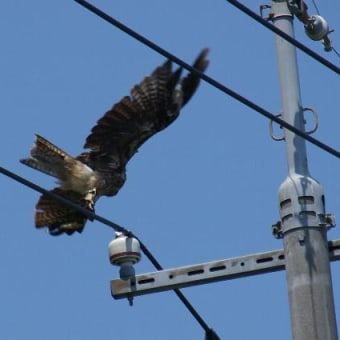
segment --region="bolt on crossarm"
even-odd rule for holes
[[[288,167],[288,176],[279,188],[280,234],[283,238],[292,330],[293,340],[338,340],[337,332],[329,257],[327,242],[327,229],[329,225],[329,219],[325,211],[325,201],[323,188],[309,173],[305,140],[284,128],[284,138],[286,147]],[[295,47],[276,34],[275,38],[282,105],[282,118],[288,123],[304,132],[304,118],[300,95],[300,90]],[[288,7],[286,0],[277,0],[272,2],[272,9],[271,18],[276,27],[293,37],[293,16]]]

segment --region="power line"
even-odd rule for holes
[[[0,173],[40,193],[48,196],[65,206],[70,208],[84,215],[90,219],[95,220],[112,228],[116,231],[121,232],[130,237],[134,237],[139,241],[141,249],[145,255],[147,257],[157,270],[164,270],[160,264],[143,242],[132,232],[121,226],[109,220],[86,209],[63,197],[43,188],[40,186],[8,170],[0,166]],[[185,296],[179,289],[174,289],[175,293],[192,315],[206,332],[206,336],[208,340],[219,339],[216,334],[207,324]]]
[[[318,5],[317,5],[315,0],[312,0],[313,5],[318,15],[320,15],[320,11],[319,10]]]
[[[333,46],[332,48],[333,52],[340,58],[340,54]]]
[[[300,130],[289,124],[275,115],[271,113],[220,83],[216,81],[216,80],[197,70],[174,55],[154,43],[125,25],[86,1],[82,0],[73,0],[75,1],[112,25],[113,25],[129,35],[168,59],[176,63],[182,67],[198,76],[209,84],[242,103],[283,127],[293,132],[297,135],[301,137],[320,148],[338,158],[340,158],[340,152]],[[265,20],[260,17],[258,17],[271,27]],[[292,38],[287,35],[290,39]]]
[[[282,31],[270,23],[259,15],[252,11],[247,7],[239,2],[235,0],[225,0],[249,16],[253,19],[272,31],[286,40],[304,52],[311,57],[338,74],[340,74],[340,68],[333,64],[332,63],[304,45],[286,33]]]

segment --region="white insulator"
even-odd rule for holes
[[[321,40],[325,38],[329,32],[329,27],[325,19],[322,17],[318,15],[314,15],[310,18],[312,18],[312,23],[305,26],[305,31],[306,33],[312,40],[317,41]]]
[[[109,250],[109,256],[111,264],[115,265],[120,266],[120,277],[125,280],[126,280],[134,276],[134,271],[133,264],[139,262],[141,257],[140,244],[138,240],[132,237],[129,237],[120,233],[116,233],[116,238],[110,242],[108,246]]]

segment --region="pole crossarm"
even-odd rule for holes
[[[111,294],[116,299],[129,298],[135,296],[181,288],[198,285],[250,276],[279,271],[285,269],[285,263],[284,250],[280,249],[271,251],[227,259],[220,260],[182,267],[143,274],[138,275],[128,280],[115,279],[111,280]],[[329,249],[330,261],[340,260],[340,240],[328,241]]]

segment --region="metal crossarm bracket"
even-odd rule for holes
[[[226,280],[261,274],[283,270],[285,267],[284,249],[277,250],[238,257],[199,264],[154,272],[138,275],[128,280],[115,279],[111,281],[111,290],[112,296],[116,299],[128,298],[135,296],[197,285]],[[329,241],[329,245],[330,261],[340,260],[340,240]]]

